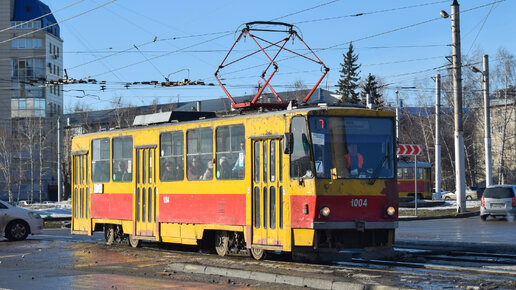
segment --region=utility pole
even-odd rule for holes
[[[435,127],[436,134],[435,137],[435,190],[438,194],[437,195],[440,200],[441,192],[441,156],[440,133],[440,95],[441,87],[440,74],[436,74],[435,81],[436,87],[436,91],[435,116],[436,114]]]
[[[61,200],[61,148],[60,137],[61,133],[60,126],[60,118],[58,115],[57,122],[57,180],[58,202],[62,201]]]
[[[483,78],[484,99],[485,125],[485,152],[486,180],[486,187],[491,186],[492,184],[492,163],[491,144],[490,121],[490,109],[489,86],[489,72],[488,55],[484,53],[483,58],[483,70],[482,74]]]
[[[457,0],[454,0],[451,6],[451,11],[453,54],[452,58],[453,62],[453,78],[454,100],[454,118],[455,132],[454,141],[455,151],[456,185],[455,192],[457,199],[457,212],[461,213],[466,211],[465,191],[465,168],[464,145],[462,102],[462,88],[461,69],[462,71],[461,58],[460,29],[460,18],[459,5]]]
[[[396,117],[396,143],[399,144],[399,110],[399,90],[397,90],[395,91],[396,97]]]

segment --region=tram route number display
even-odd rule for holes
[[[367,207],[367,199],[351,199],[350,201],[351,203],[351,207]]]

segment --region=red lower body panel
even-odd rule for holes
[[[187,223],[198,224],[213,224],[236,225],[245,225],[246,202],[246,198],[245,194],[160,194],[159,205],[159,222]]]
[[[387,204],[387,199],[385,195],[375,196],[297,196],[291,196],[292,228],[312,228],[312,222],[353,222],[359,220],[366,222],[378,222],[393,221],[397,220],[397,214],[393,217],[387,217],[385,214],[387,206],[398,206],[393,204]],[[325,206],[329,207],[331,211],[329,217],[324,217],[320,216],[320,209]],[[308,214],[303,213],[304,204],[308,205]]]
[[[101,194],[91,193],[91,217],[94,218],[110,219],[131,220],[133,219],[132,211],[133,205],[133,194],[106,194],[108,193]]]

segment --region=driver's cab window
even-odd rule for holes
[[[292,151],[290,155],[290,176],[294,178],[313,178],[313,174],[312,170],[310,154],[310,145],[308,137],[306,119],[302,116],[293,117],[291,122],[292,144]]]

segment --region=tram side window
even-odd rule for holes
[[[403,168],[404,179],[413,179],[414,177],[414,175],[413,168]]]
[[[245,129],[243,124],[237,124],[239,125],[221,126],[216,129],[216,175],[217,179],[227,180],[230,179],[243,179],[245,174]]]
[[[403,179],[403,173],[402,168],[398,168],[397,171],[397,178],[399,179]]]
[[[423,179],[423,168],[417,168],[417,179]]]
[[[187,130],[187,180],[211,180],[213,177],[213,132],[212,128],[202,128],[198,129]]]
[[[128,182],[132,181],[132,150],[133,146],[132,137],[127,137],[113,138],[113,160],[112,164],[113,168],[113,182]]]
[[[173,132],[168,132],[161,134],[160,141],[160,181],[178,181],[184,179],[184,171],[183,146],[184,142],[183,137],[183,131],[175,131]]]
[[[92,141],[92,182],[110,182],[110,141],[107,137],[102,139],[96,139]]]
[[[313,177],[310,154],[310,146],[308,138],[306,122],[305,118],[301,116],[296,117],[292,118],[291,126],[292,140],[292,152],[290,156],[290,177],[314,178]]]

